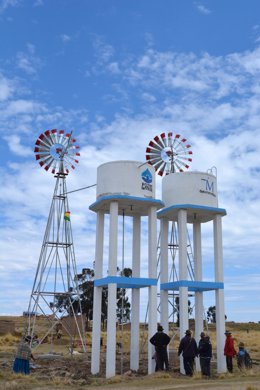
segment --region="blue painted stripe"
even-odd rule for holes
[[[124,277],[116,276],[107,276],[107,277],[95,280],[94,283],[94,287],[101,287],[106,286],[109,284],[117,284],[118,289],[119,288],[140,288],[152,286],[156,286],[157,284],[157,279],[147,278]]]
[[[188,287],[188,291],[207,291],[220,289],[224,289],[224,283],[220,282],[212,282],[194,281],[182,280],[180,281],[164,283],[161,284],[160,287],[161,290],[179,290],[180,287]]]
[[[125,195],[115,195],[104,196],[100,198],[95,202],[89,206],[89,209],[92,209],[97,207],[101,202],[108,201],[124,199],[129,200],[147,203],[151,203],[159,206],[159,208],[164,207],[164,203],[161,200],[153,198],[147,198],[137,197]]]
[[[226,215],[226,211],[225,209],[212,207],[200,205],[188,204],[178,204],[180,205],[175,205],[165,208],[164,209],[157,212],[158,217],[159,216],[163,215],[168,212],[175,209],[197,209],[203,211],[203,210],[208,211],[219,214]]]

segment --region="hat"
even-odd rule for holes
[[[160,325],[157,326],[157,331],[162,331],[165,329]]]
[[[187,335],[191,335],[191,331],[190,330],[186,330],[185,334]]]
[[[231,332],[227,330],[226,330],[224,334],[226,335],[231,334]]]
[[[245,344],[242,342],[239,343],[239,348],[244,348]]]
[[[207,336],[206,335],[204,332],[201,332],[200,336],[203,337]]]

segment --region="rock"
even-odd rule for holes
[[[133,376],[133,374],[132,370],[129,370],[122,375],[126,376]]]

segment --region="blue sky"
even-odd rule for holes
[[[218,176],[219,206],[226,209],[228,214],[223,220],[223,231],[226,315],[230,321],[259,321],[260,310],[258,297],[260,290],[259,249],[260,217],[259,182],[260,158],[260,1],[224,0],[199,1],[155,0],[96,1],[70,0],[0,0],[0,160],[0,192],[1,206],[0,243],[1,301],[0,310],[1,314],[20,314],[27,306],[37,264],[54,186],[54,178],[36,163],[33,150],[36,139],[44,130],[54,128],[72,130],[82,148],[79,168],[69,176],[67,185],[70,190],[96,183],[96,168],[102,163],[114,160],[144,160],[146,146],[155,135],[169,131],[179,133],[189,140],[193,151],[193,161],[191,169],[205,171],[213,166],[217,167]],[[95,189],[76,193],[70,197],[74,242],[79,268],[92,265],[94,253],[95,218],[88,208],[95,200]],[[212,265],[208,250],[211,227],[205,227],[205,274]],[[160,179],[158,179],[158,197],[160,197]],[[206,308],[211,304],[210,299],[206,303]]]

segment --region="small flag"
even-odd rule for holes
[[[70,211],[66,211],[64,214],[64,217],[65,221],[70,221]]]

